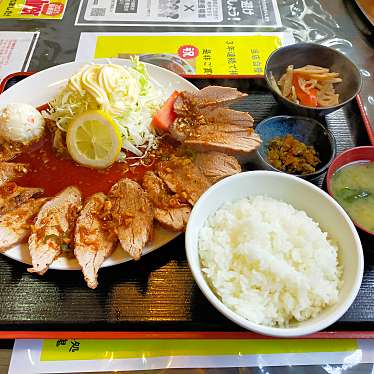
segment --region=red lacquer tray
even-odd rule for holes
[[[186,260],[183,234],[162,248],[144,257],[139,262],[132,262],[100,270],[100,286],[94,291],[86,287],[80,272],[48,271],[42,278],[25,272],[26,266],[0,255],[0,338],[8,339],[19,338],[166,338],[266,338],[243,330],[219,314],[207,301],[196,286]],[[373,241],[361,233],[366,265],[364,279],[357,299],[347,313],[327,331],[312,335],[309,338],[374,338],[374,260]],[[284,113],[274,100],[261,77],[186,77],[199,87],[214,84],[232,86],[249,93],[248,98],[236,106],[237,109],[251,112],[257,123],[267,117]],[[360,98],[323,120],[336,137],[338,153],[355,146],[374,144],[374,135]],[[31,73],[16,73],[4,79],[0,86],[0,93]],[[323,177],[317,184],[324,188]]]

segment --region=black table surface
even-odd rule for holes
[[[180,235],[177,239],[136,262],[132,262],[100,270],[99,289],[91,290],[85,286],[81,272],[49,270],[43,278],[25,272],[27,266],[0,255],[0,330],[34,330],[151,331],[235,331],[240,329],[217,312],[202,295],[193,279],[186,260],[184,242],[184,236]],[[363,73],[364,85],[362,93],[363,101],[372,123],[374,123],[374,99],[372,95],[374,67],[373,30],[351,0],[277,0],[286,30],[293,32],[297,41],[306,40],[332,46],[344,52],[356,62]],[[145,32],[180,31],[203,32],[229,31],[218,28],[193,28],[186,30],[167,28],[91,27],[74,27],[79,1],[69,0],[63,21],[1,20],[0,30],[27,31],[40,31],[40,36],[29,69],[36,71],[58,64],[74,60],[79,38],[81,32]],[[374,271],[373,240],[362,235],[365,252],[365,272],[363,284],[355,302],[345,315],[330,330],[374,330]],[[339,139],[338,151],[357,145],[369,144],[356,104],[352,103],[326,120],[329,127]],[[254,87],[248,80],[241,89],[252,93],[241,109],[252,111],[257,122],[267,116],[276,114],[278,110],[271,96],[259,87]],[[219,84],[236,85],[231,80]],[[246,31],[234,28],[230,31]],[[195,82],[201,86],[207,82]]]

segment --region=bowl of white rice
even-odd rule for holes
[[[362,247],[356,229],[347,214],[329,195],[311,183],[291,175],[269,171],[251,171],[229,177],[214,185],[201,196],[191,213],[186,232],[186,249],[189,266],[200,289],[216,309],[236,324],[258,333],[281,337],[289,337],[307,335],[324,329],[339,319],[353,303],[361,285],[364,263]]]

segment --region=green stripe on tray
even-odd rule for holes
[[[336,352],[355,351],[359,346],[355,339],[282,339],[278,340],[274,339],[205,339],[201,340],[193,339],[155,339],[123,340],[119,339],[109,340],[88,340],[83,339],[75,340],[57,340],[47,339],[43,341],[40,360],[45,361],[90,360],[120,359],[171,356],[202,356],[237,355],[274,354],[321,352]]]

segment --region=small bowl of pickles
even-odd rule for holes
[[[330,131],[318,121],[307,117],[282,115],[268,118],[261,122],[256,127],[256,131],[262,139],[262,143],[256,154],[255,163],[258,168],[262,169],[282,172],[294,175],[307,180],[312,181],[320,177],[327,169],[336,155],[336,142],[334,137]]]
[[[340,154],[332,163],[328,170],[326,179],[327,189],[330,195],[343,207],[350,217],[355,225],[362,231],[370,235],[374,236],[374,146],[362,146],[349,149]]]

